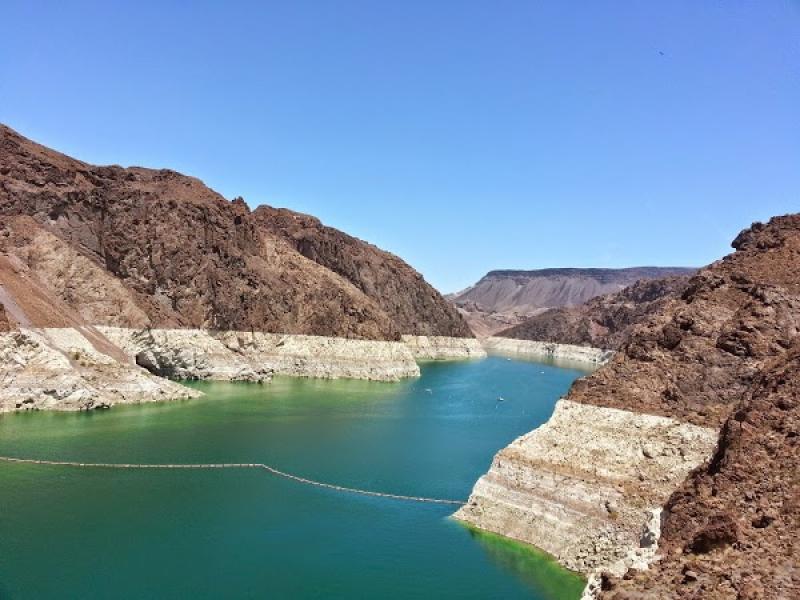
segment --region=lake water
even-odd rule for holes
[[[448,518],[455,507],[360,496],[312,487],[273,476],[262,470],[126,471],[0,463],[0,598],[532,598],[546,600],[578,598],[584,582],[532,548],[471,530]],[[492,356],[482,361],[423,364],[421,378],[396,384],[278,378],[270,384],[193,383],[208,396],[195,401],[119,407],[92,413],[23,413],[0,417],[0,455],[89,462],[191,463],[200,462],[261,462],[320,481],[407,495],[464,499],[500,448],[548,419],[555,402],[583,371]]]

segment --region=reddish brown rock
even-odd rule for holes
[[[374,339],[398,339],[401,333],[428,333],[438,335],[465,335],[466,325],[445,300],[403,261],[325,227],[325,260],[314,261],[300,253],[292,241],[268,227],[269,217],[256,218],[241,198],[229,202],[196,179],[168,170],[89,165],[36,144],[0,125],[0,214],[5,232],[0,250],[20,265],[53,300],[66,305],[90,322],[131,326],[184,327],[282,332]],[[369,267],[362,281],[341,275],[346,269],[333,270],[338,243],[347,244],[342,256],[358,254]],[[387,284],[399,272],[397,286]],[[25,296],[16,300],[24,312]],[[45,318],[35,325],[54,325]],[[20,216],[32,217],[30,222],[19,221]],[[71,277],[68,285],[62,281],[66,273]],[[51,251],[59,243],[63,251]]]
[[[679,267],[632,267],[619,269],[577,268],[555,268],[525,271],[519,270],[498,270],[489,272],[474,285],[458,293],[448,296],[457,306],[477,335],[483,337],[495,335],[549,309],[564,307],[578,306],[598,296],[614,293],[643,279],[658,279],[674,276],[689,276],[696,269]]]
[[[735,242],[736,252],[698,272],[681,295],[672,299],[635,327],[609,366],[576,383],[569,396],[574,401],[671,417],[698,425],[718,427],[746,392],[762,367],[770,360],[785,353],[800,329],[800,214],[773,218],[767,225],[757,224],[740,235]]]
[[[444,302],[438,292],[425,282],[422,276],[401,259],[370,244],[323,224],[314,217],[286,209],[259,206],[254,212],[256,222],[268,232],[285,240],[303,256],[339,275],[376,302],[404,334],[437,336],[472,337],[469,327],[450,303]]]
[[[717,452],[709,464],[695,471],[666,504],[660,546],[664,558],[645,572],[632,574],[623,580],[612,582],[612,589],[605,597],[622,600],[638,598],[747,599],[792,599],[800,597],[800,341],[790,351],[769,362],[758,376],[756,381],[724,425]]]
[[[618,349],[629,337],[634,327],[662,308],[670,299],[679,295],[685,288],[689,280],[689,276],[677,276],[660,279],[641,280],[615,293],[596,297],[581,305],[551,309],[528,319],[520,324],[497,333],[501,337],[586,346],[608,349]]]

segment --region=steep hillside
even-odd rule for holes
[[[458,307],[479,335],[493,334],[550,308],[580,305],[597,296],[616,292],[642,279],[651,279],[692,274],[694,269],[675,267],[633,267],[622,269],[584,269],[562,268],[527,271],[507,270],[491,271],[470,288],[449,297]]]
[[[711,592],[717,585],[718,597],[763,598],[794,597],[784,591],[797,585],[798,520],[795,403],[796,344],[800,341],[800,215],[791,215],[752,225],[733,241],[734,253],[698,272],[681,294],[672,297],[637,326],[609,364],[575,383],[546,425],[522,437],[497,454],[490,470],[476,485],[469,502],[456,516],[480,527],[535,544],[554,554],[563,564],[588,574],[606,570],[613,575],[602,585],[629,598],[671,598],[686,580],[685,597],[715,597]],[[643,575],[627,574],[639,584],[618,580],[630,568],[641,569],[663,552],[656,546],[663,521],[665,559]],[[784,595],[759,592],[755,584]]]
[[[467,327],[455,311],[414,271],[398,258],[329,228],[321,229],[326,236],[314,259],[303,256],[295,242],[279,231],[280,212],[264,208],[256,217],[241,199],[229,202],[196,179],[168,170],[89,165],[35,144],[6,127],[0,126],[0,250],[23,277],[35,282],[41,297],[69,308],[89,323],[135,327],[179,327],[309,334],[371,339],[398,339],[402,333],[466,336]],[[27,306],[27,295],[11,297],[22,313],[32,312],[34,325],[54,325],[50,313]],[[336,256],[359,255],[361,264],[336,269]],[[368,266],[360,280],[357,275],[362,263]]]
[[[306,258],[341,276],[374,301],[393,321],[403,333],[418,335],[443,335],[471,337],[471,332],[456,310],[448,303],[444,303],[439,293],[426,283],[420,274],[399,258],[376,247],[323,224],[314,217],[285,209],[260,206],[254,212],[255,221],[268,232],[284,240]]]
[[[641,598],[768,599],[800,598],[800,343],[796,343],[791,351],[770,362],[724,425],[717,450],[711,461],[693,473],[666,503],[659,552],[665,557],[649,569],[620,580],[606,580],[607,598],[632,600]]]
[[[549,309],[528,319],[520,324],[498,333],[499,337],[588,346],[607,349],[618,349],[629,336],[634,326],[647,318],[651,313],[659,311],[672,297],[680,294],[688,284],[689,276],[679,276],[660,279],[641,280],[615,293],[596,297],[581,305]]]

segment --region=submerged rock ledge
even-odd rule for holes
[[[542,359],[549,359],[582,362],[597,365],[602,365],[609,361],[614,354],[613,350],[607,350],[598,348],[565,344],[497,337],[490,337],[483,340],[483,347],[489,352],[503,353]]]

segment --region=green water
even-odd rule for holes
[[[170,471],[114,471],[0,463],[0,598],[504,598],[573,599],[579,597],[583,582],[531,548],[468,528],[448,518],[454,507],[359,496],[306,486],[254,470]],[[495,357],[480,361],[423,365],[422,378],[397,384],[279,378],[269,385],[206,383],[192,384],[208,394],[202,400],[123,407],[92,413],[25,413],[0,417],[0,455],[92,462],[264,462],[303,476],[349,486],[402,494],[465,499],[476,479],[487,470],[495,451],[549,418],[555,402],[581,371]]]

